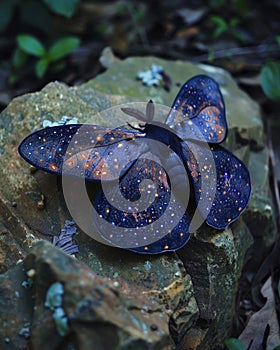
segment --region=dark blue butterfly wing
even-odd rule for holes
[[[184,140],[193,139],[213,143],[220,143],[225,139],[227,131],[227,125],[225,117],[225,110],[224,101],[218,85],[211,77],[200,75],[192,78],[183,85],[176,97],[171,107],[171,109],[166,121],[166,124],[173,129],[176,134]]]
[[[68,126],[46,128],[35,132],[29,135],[24,139],[23,139],[18,148],[19,154],[29,163],[38,168],[48,172],[61,174],[63,158],[71,141],[72,137],[76,134],[80,127],[80,125],[66,125]]]
[[[207,224],[217,229],[223,229],[238,218],[246,208],[249,200],[251,191],[250,176],[246,166],[233,154],[224,148],[218,145],[212,144],[208,146],[202,143],[189,142],[188,144],[182,143],[185,158],[187,162],[193,185],[198,209],[205,219]]]
[[[138,253],[153,254],[157,254],[169,251],[173,252],[183,247],[188,241],[190,237],[189,229],[190,221],[187,212],[185,213],[176,226],[172,230],[172,231],[164,236],[153,243],[141,247],[133,248],[128,249]]]
[[[97,223],[97,229],[104,239],[115,246],[128,249],[140,253],[147,253],[154,254],[163,252],[176,250],[183,246],[189,240],[189,230],[188,232],[189,220],[188,215],[183,207],[172,197],[167,175],[159,159],[157,163],[153,160],[144,158],[140,158],[131,164],[129,169],[121,178],[118,184],[108,183],[104,194],[104,186],[97,196],[94,204],[97,214],[95,221]],[[125,203],[121,208],[121,202]],[[121,195],[125,200],[120,197]]]
[[[38,168],[48,172],[60,175],[62,174],[81,177],[87,180],[111,180],[116,178],[118,158],[116,159],[115,164],[112,168],[108,168],[107,161],[111,154],[117,149],[121,150],[122,156],[124,162],[132,157],[127,146],[127,140],[133,140],[145,135],[135,130],[122,128],[111,129],[101,126],[82,124],[84,125],[77,124],[75,125],[66,125],[46,128],[33,133],[25,138],[19,146],[19,153],[26,161]],[[139,154],[143,151],[139,148]]]
[[[216,193],[212,207],[206,219],[207,224],[215,228],[222,229],[226,227],[240,216],[247,206],[250,197],[251,189],[251,184],[249,172],[245,165],[234,155],[223,147],[216,145],[211,145],[211,150],[213,154],[216,166],[217,178]]]

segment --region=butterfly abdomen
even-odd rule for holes
[[[187,172],[183,162],[181,158],[174,152],[165,160],[164,164],[166,172],[167,172],[170,183],[171,189],[176,199],[180,200],[181,203],[186,203],[187,199],[189,195],[189,182]]]
[[[174,192],[174,196],[178,199],[178,196],[185,198],[187,198],[189,189],[189,185],[187,171],[183,159],[181,155],[181,139],[176,135],[168,128],[164,125],[157,123],[155,125],[151,124],[146,124],[146,137],[150,138],[155,140],[155,147],[152,151],[156,153],[161,160],[168,179],[169,185]]]

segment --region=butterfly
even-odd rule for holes
[[[168,113],[165,123],[153,121],[155,107],[151,100],[147,103],[145,113],[133,108],[122,108],[124,115],[134,116],[141,123],[136,127],[130,124],[115,128],[86,124],[77,124],[49,127],[35,132],[26,137],[19,146],[19,153],[27,162],[40,169],[57,175],[72,176],[91,181],[100,181],[102,185],[93,204],[93,224],[103,240],[109,244],[139,253],[155,254],[179,249],[185,245],[194,231],[205,221],[208,225],[216,229],[223,229],[239,218],[249,202],[251,189],[250,176],[247,168],[238,158],[219,144],[226,138],[227,130],[224,100],[218,85],[213,79],[205,75],[198,75],[187,81],[180,89]]]

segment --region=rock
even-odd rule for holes
[[[277,234],[275,221],[276,223],[273,201],[271,197],[268,193],[270,191],[269,184],[268,150],[266,148],[261,151],[256,153],[251,153],[249,160],[249,169],[254,176],[252,176],[252,185],[253,189],[252,192],[250,210],[245,212],[244,219],[255,238],[260,238],[265,246],[270,247]],[[260,169],[264,169],[261,172]]]
[[[26,349],[28,345],[29,341],[31,322],[33,309],[32,306],[32,299],[29,286],[27,282],[27,277],[22,264],[20,263],[13,268],[12,268],[5,274],[0,275],[0,294],[1,298],[0,303],[0,349]]]
[[[23,319],[35,302],[36,308],[32,318],[25,317],[30,323],[32,345],[41,349],[50,339],[58,346],[63,340],[71,344],[75,341],[80,350],[86,347],[87,339],[95,339],[97,346],[113,349],[126,349],[133,346],[143,349],[172,349],[171,335],[178,349],[191,349],[204,350],[222,347],[225,339],[230,333],[235,294],[246,250],[252,245],[251,235],[260,236],[260,228],[271,223],[265,234],[268,247],[274,239],[273,205],[268,192],[267,169],[267,151],[264,147],[263,128],[259,108],[237,85],[227,72],[219,68],[179,61],[173,62],[150,57],[115,61],[105,73],[78,87],[69,87],[57,82],[48,84],[42,91],[21,96],[13,100],[0,116],[0,149],[2,165],[0,169],[0,219],[3,228],[0,238],[0,257],[3,264],[2,272],[24,257],[25,269],[36,271],[32,293],[36,299],[26,302],[28,311],[20,312],[15,328],[9,326],[15,314],[8,316],[1,336],[11,339],[5,346],[13,344],[15,335],[21,329],[25,332]],[[29,165],[18,156],[17,147],[21,139],[29,133],[40,128],[44,120],[57,121],[66,116],[85,122],[90,119],[93,124],[110,125],[112,116],[107,109],[118,104],[133,101],[145,102],[149,100],[170,106],[179,88],[187,79],[196,74],[208,74],[217,80],[221,87],[226,102],[229,136],[224,145],[237,154],[249,167],[254,188],[249,206],[241,219],[224,231],[212,230],[203,225],[186,246],[178,252],[153,256],[137,254],[104,245],[91,239],[80,230],[76,240],[79,246],[77,261],[40,241],[30,252],[30,247],[39,239],[51,240],[53,235],[58,235],[66,219],[71,219],[64,201],[60,179],[53,175],[38,171],[31,173]],[[136,77],[138,71],[147,69],[153,64],[161,65],[173,83],[169,92],[161,86],[144,86]],[[52,311],[44,306],[46,291],[55,281],[64,285],[63,310]],[[57,331],[53,317],[54,311],[62,328],[67,314],[71,331],[67,336],[61,337]],[[13,270],[9,269],[2,277],[14,311],[19,303],[11,297],[12,289],[9,285]],[[90,184],[92,194],[96,193],[99,184]],[[5,305],[0,304],[0,314],[5,315]],[[122,125],[128,121],[125,117],[116,121]],[[130,327],[126,321],[124,315],[131,321]],[[8,248],[13,254],[5,253]]]
[[[190,280],[179,278],[175,281],[173,286],[168,287],[164,290],[147,289],[140,292],[136,286],[130,286],[121,278],[110,279],[96,274],[82,263],[59,250],[46,241],[36,243],[24,261],[1,277],[1,290],[2,302],[6,301],[6,306],[2,305],[0,310],[1,320],[5,319],[0,329],[2,345],[7,349],[24,349],[28,342],[33,349],[64,348],[71,345],[75,348],[77,343],[79,349],[128,349],[133,347],[137,349],[170,349],[171,340],[168,328],[168,322],[171,310],[182,300],[189,301],[193,305],[192,314],[197,313],[196,305],[194,300]],[[59,309],[67,327],[62,328],[54,315],[58,313]],[[25,289],[21,283],[29,278],[32,282],[29,289]],[[23,327],[26,333],[28,324],[29,330],[28,336],[19,336],[19,332],[23,333]],[[189,286],[186,294],[184,283]],[[23,308],[25,312],[17,312]],[[189,294],[189,300],[185,299]]]
[[[225,335],[231,327],[235,304],[235,294],[237,290],[236,276],[240,276],[242,266],[239,261],[244,261],[244,257],[246,250],[252,243],[252,238],[248,229],[242,221],[238,221],[222,232],[220,232],[203,227],[196,233],[190,243],[177,252],[184,263],[186,270],[190,275],[194,286],[195,294],[199,310],[199,319],[197,323],[196,331],[195,335],[196,339],[193,339],[194,335],[192,330],[186,333],[182,339],[180,344],[184,350],[193,349],[185,344],[196,342],[199,349],[213,349],[213,344],[222,346]],[[197,337],[198,330],[202,337]]]

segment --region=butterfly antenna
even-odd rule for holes
[[[147,119],[145,115],[140,111],[136,109],[132,108],[121,108],[121,109],[124,113],[133,117],[146,123],[147,121]]]

